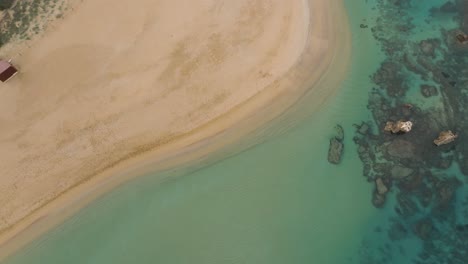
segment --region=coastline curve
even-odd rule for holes
[[[295,107],[294,104],[303,97],[314,97],[317,108],[335,93],[330,87],[337,89],[346,69],[350,50],[350,36],[343,4],[339,1],[324,1],[302,0],[308,7],[309,12],[307,17],[309,25],[307,42],[300,59],[280,79],[219,117],[189,132],[172,139],[154,148],[146,149],[137,155],[132,155],[125,159],[102,171],[97,175],[78,183],[16,224],[2,234],[0,238],[1,250],[0,259],[4,258],[20,248],[36,237],[42,234],[104,193],[137,176],[157,170],[163,170],[192,161],[202,159],[230,144],[236,142],[242,137],[250,134],[261,126],[275,123],[275,120],[287,110]],[[317,43],[321,43],[321,50],[317,53]],[[321,14],[318,7],[326,9]],[[295,84],[292,88],[291,83]]]

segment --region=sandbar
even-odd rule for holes
[[[194,158],[192,151],[199,157],[215,151],[282,113],[318,82],[327,78],[336,82],[349,59],[350,37],[342,1],[318,0],[207,0],[199,1],[177,0],[128,0],[84,0],[74,2],[64,17],[52,23],[47,30],[25,45],[8,45],[0,50],[1,57],[12,57],[20,69],[20,74],[0,87],[0,201],[0,259],[30,239],[37,231],[21,237],[20,232],[67,208],[71,201],[80,200],[82,206],[110,186],[109,181],[119,175],[142,174],[164,163],[165,167],[182,163]],[[322,101],[331,96],[336,84],[315,95]]]

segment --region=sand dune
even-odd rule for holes
[[[303,92],[326,71],[340,44],[332,41],[336,36],[336,23],[331,22],[339,1],[319,0],[233,0],[141,0],[137,2],[128,0],[83,0],[75,5],[73,10],[27,46],[10,47],[4,56],[12,56],[22,72],[8,83],[0,86],[0,176],[0,231],[7,231],[23,219],[23,227],[43,216],[38,210],[71,188],[145,153],[164,150],[163,154],[174,153],[198,141],[219,133],[278,97]],[[6,232],[5,239],[23,228],[17,228],[15,232]]]

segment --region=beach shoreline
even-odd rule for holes
[[[233,143],[266,123],[271,122],[305,94],[312,93],[317,90],[317,85],[323,85],[322,92],[311,95],[319,97],[317,101],[325,102],[335,91],[329,87],[337,87],[349,61],[350,43],[350,32],[346,25],[346,14],[342,3],[322,1],[302,1],[310,5],[314,5],[310,10],[316,10],[307,17],[309,25],[307,40],[299,60],[272,85],[265,88],[221,115],[198,127],[171,139],[153,148],[147,149],[118,162],[93,176],[77,183],[2,233],[0,237],[0,259],[4,258],[20,248],[33,239],[60,223],[68,217],[104,193],[132,178],[159,170],[164,170],[183,164],[199,160],[228,145]],[[337,19],[337,13],[342,15]],[[326,14],[324,9],[329,8]]]

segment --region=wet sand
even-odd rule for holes
[[[199,156],[213,151],[278,115],[327,74],[333,76],[336,72],[330,71],[331,65],[346,65],[349,43],[345,19],[336,14],[343,14],[341,3],[323,0],[295,1],[264,0],[252,1],[144,1],[137,6],[128,0],[117,6],[110,0],[85,0],[75,6],[65,18],[54,23],[50,29],[27,46],[8,47],[9,55],[20,54],[14,58],[22,73],[0,88],[0,173],[4,175],[0,181],[0,216],[1,242],[7,241],[26,228],[78,200],[83,205],[99,194],[89,192],[110,188],[109,181],[124,181],[119,175],[138,175],[158,167],[169,166],[190,160],[195,156],[186,154],[196,150]],[[333,93],[334,85],[321,95],[324,100]],[[25,236],[30,239],[39,229]]]

